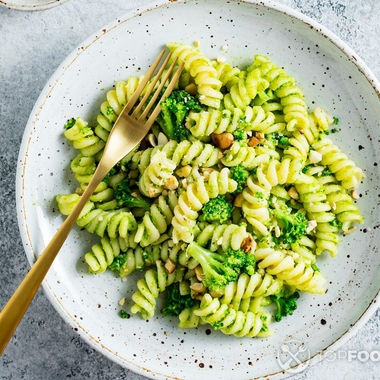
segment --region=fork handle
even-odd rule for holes
[[[0,313],[0,355],[2,354],[9,341],[29,306],[59,251],[67,238],[77,219],[84,206],[96,188],[110,169],[103,165],[99,165],[96,170],[92,179],[75,207],[65,220],[25,277],[19,286]]]

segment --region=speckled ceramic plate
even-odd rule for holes
[[[4,6],[8,8],[25,11],[33,11],[42,10],[54,7],[67,1],[69,0],[26,0],[22,1],[16,0],[8,1],[0,0],[0,6]]]
[[[277,330],[275,335],[266,339],[236,339],[204,327],[186,331],[177,329],[175,319],[158,316],[146,322],[136,315],[125,321],[118,316],[118,300],[125,295],[127,301],[135,289],[133,277],[124,283],[110,273],[97,276],[88,274],[82,258],[94,241],[86,232],[75,229],[57,258],[43,285],[48,297],[65,320],[92,346],[117,363],[143,375],[157,379],[249,379],[259,377],[283,378],[293,371],[285,371],[284,344],[307,365],[315,363],[345,343],[371,316],[379,299],[380,278],[379,231],[379,140],[380,103],[378,83],[356,54],[331,33],[313,21],[289,9],[268,1],[201,0],[161,1],[148,9],[126,14],[85,41],[61,64],[44,89],[30,117],[21,147],[17,178],[19,223],[28,259],[32,263],[51,238],[64,219],[56,210],[54,198],[57,193],[73,191],[76,186],[69,168],[70,161],[76,154],[62,136],[63,126],[68,118],[79,116],[93,122],[106,92],[115,82],[144,72],[165,44],[173,40],[191,44],[197,39],[204,53],[215,58],[222,55],[233,64],[246,65],[256,53],[268,55],[297,79],[306,96],[308,104],[320,106],[339,119],[340,133],[332,136],[366,173],[367,178],[359,190],[360,196],[359,204],[367,220],[355,233],[343,238],[336,259],[322,258],[319,265],[327,279],[328,292],[322,296],[303,295],[295,315],[274,326]],[[220,49],[226,43],[230,47],[226,53]],[[296,364],[288,352],[289,364]]]

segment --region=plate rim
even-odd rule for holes
[[[12,9],[22,11],[38,11],[42,10],[49,9],[62,4],[68,1],[69,0],[46,0],[43,4],[16,3],[9,1],[0,0],[0,6],[7,7],[5,8]]]
[[[16,200],[21,200],[16,203],[18,225],[24,249],[29,265],[32,265],[35,259],[31,244],[31,239],[25,221],[24,190],[23,179],[25,171],[25,162],[30,146],[29,136],[34,126],[38,121],[38,117],[48,96],[52,92],[62,76],[75,60],[103,35],[131,19],[139,15],[154,9],[176,3],[192,2],[197,0],[153,0],[143,7],[128,10],[90,35],[72,50],[60,64],[47,81],[36,101],[26,124],[19,151],[16,174]],[[351,47],[333,32],[315,20],[297,10],[271,0],[230,0],[231,3],[245,3],[271,9],[280,12],[296,19],[307,25],[323,36],[327,38],[337,47],[341,50],[360,71],[380,98],[380,82],[366,64],[355,52]],[[77,328],[79,325],[60,304],[48,282],[44,279],[42,286],[45,294],[57,312],[72,329],[89,345],[108,359],[133,372],[151,378],[169,378],[157,372],[153,373],[150,370],[131,363],[132,367],[127,367],[126,362],[113,353],[107,353],[99,342],[91,336],[82,328]],[[380,307],[380,287],[376,295],[354,324],[331,344],[308,359],[309,367],[317,364],[326,359],[331,353],[336,351],[357,334]],[[266,378],[275,379],[287,377],[286,371],[280,371],[267,375]],[[61,4],[68,0],[54,0],[49,7]],[[4,1],[0,0],[0,5],[4,5]],[[200,0],[205,4],[208,0]]]

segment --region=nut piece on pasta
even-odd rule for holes
[[[231,147],[234,141],[234,137],[231,133],[227,132],[223,133],[219,133],[221,134],[212,133],[211,135],[211,138],[215,145],[221,149],[227,149]]]
[[[241,248],[247,253],[247,252],[251,251],[256,248],[256,243],[253,238],[251,234],[247,234],[249,235],[243,240],[241,244]]]
[[[171,176],[166,180],[165,185],[164,184],[165,189],[170,190],[174,190],[178,188],[179,184],[179,183],[176,177],[175,176]]]
[[[167,272],[167,273],[171,274],[175,270],[176,266],[174,262],[169,258],[165,261],[165,265],[164,265]]]

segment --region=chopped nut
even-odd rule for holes
[[[174,262],[169,258],[165,261],[165,267],[166,271],[170,274],[175,270],[176,266]]]
[[[176,177],[174,176],[170,176],[166,181],[164,187],[169,190],[174,190],[178,188],[179,184],[179,183]]]
[[[194,45],[195,47],[199,47],[200,45],[200,44],[199,40],[195,40],[197,41],[194,41]]]
[[[304,129],[300,128],[299,131],[300,134],[304,134],[305,133]]]
[[[355,189],[351,190],[351,196],[354,200],[358,200],[359,198],[359,196]]]
[[[198,281],[202,281],[203,279],[203,271],[200,265],[198,265],[198,266],[194,268],[194,272],[196,277],[198,280]]]
[[[253,148],[253,147],[257,146],[260,142],[258,138],[254,136],[252,136],[249,141],[248,144],[249,146]]]
[[[157,145],[157,140],[155,135],[151,133],[151,135],[150,133],[147,137],[147,141],[148,140],[152,147],[156,147]]]
[[[190,289],[198,293],[204,293],[208,290],[207,289],[201,282],[197,283],[194,283],[190,285]]]
[[[76,194],[81,195],[82,195],[84,191],[80,188],[77,188],[75,191]]]
[[[204,180],[207,181],[209,179],[210,175],[213,171],[215,171],[214,169],[210,168],[202,168],[201,171],[204,177]]]
[[[234,137],[231,133],[227,132],[226,132],[218,134],[214,133],[211,134],[211,138],[215,145],[220,148],[224,150],[225,149],[227,149],[231,147],[234,141]]]
[[[125,298],[121,298],[118,303],[119,303],[120,306],[123,306],[125,303]]]
[[[332,210],[336,210],[336,206],[337,208],[336,203],[337,202],[332,202],[331,201],[330,206]]]
[[[161,132],[160,132],[157,137],[157,144],[160,145],[165,145],[169,141],[166,135]]]
[[[247,234],[249,235],[242,241],[241,246],[241,247],[246,253],[255,249],[256,247],[256,243],[253,238],[251,234]]]
[[[193,297],[193,299],[198,301],[202,301],[203,297],[203,294],[197,294],[197,295]]]
[[[188,84],[185,88],[185,92],[186,90],[189,94],[194,96],[197,95],[197,85],[196,87],[195,83],[192,83]]]
[[[343,234],[346,235],[350,234],[356,230],[356,227],[355,226],[350,229],[346,231],[343,231]]]
[[[187,177],[190,175],[192,168],[190,165],[187,165],[179,169],[175,172],[177,176],[182,178]]]
[[[265,136],[263,132],[256,132],[256,137],[259,139],[263,139]]]
[[[297,200],[299,199],[299,195],[295,187],[291,187],[288,192],[289,195],[292,199]]]
[[[308,220],[308,225],[306,231],[308,233],[314,230],[317,226],[317,222],[314,220],[310,220],[309,222]]]
[[[240,193],[235,197],[233,205],[236,207],[242,207],[244,200],[243,194],[241,193]]]

